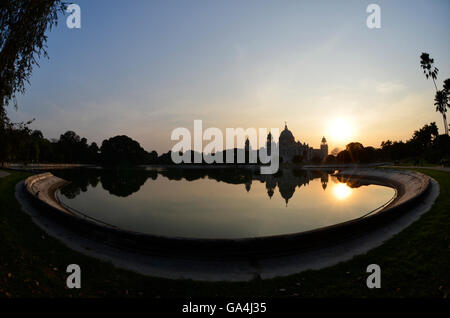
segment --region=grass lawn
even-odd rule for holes
[[[437,179],[442,190],[433,208],[419,220],[381,246],[351,260],[323,270],[309,271],[286,277],[268,280],[255,280],[242,283],[217,283],[162,279],[143,276],[129,271],[118,269],[108,263],[100,261],[71,250],[55,239],[48,236],[32,222],[29,216],[23,212],[15,198],[15,185],[30,174],[22,172],[10,172],[10,175],[0,179],[0,297],[137,297],[141,296],[155,298],[198,296],[273,297],[439,297],[449,297],[450,283],[450,173],[423,169],[417,170]],[[66,289],[66,266],[73,263],[80,265],[82,274],[82,288],[77,290]],[[381,266],[381,289],[370,290],[366,286],[366,267],[373,262]]]

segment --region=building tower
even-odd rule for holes
[[[269,130],[269,134],[267,136],[266,147],[267,151],[267,155],[270,156],[271,156],[271,152],[272,142],[273,140],[271,132]]]
[[[248,140],[248,136],[245,141],[245,152],[247,153],[249,152],[251,148],[249,138]]]
[[[323,137],[321,141],[321,145],[320,148],[322,152],[323,156],[323,159],[325,159],[328,154],[328,146],[327,141],[325,137]]]

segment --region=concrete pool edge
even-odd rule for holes
[[[62,205],[55,197],[55,190],[68,182],[49,173],[40,174],[29,177],[25,182],[27,195],[40,209],[44,213],[48,213],[63,225],[71,228],[83,235],[102,241],[108,241],[111,245],[144,253],[178,255],[212,258],[247,257],[271,257],[319,248],[365,234],[368,231],[388,223],[394,218],[412,206],[421,196],[426,194],[429,184],[429,177],[416,172],[391,171],[386,175],[386,171],[369,169],[360,169],[356,170],[343,170],[337,174],[343,177],[361,178],[369,183],[383,184],[397,189],[398,194],[394,201],[377,213],[368,216],[309,231],[289,234],[251,238],[229,239],[201,239],[166,237],[127,231],[95,220]],[[408,200],[402,200],[406,196]]]
[[[416,189],[422,189],[412,199],[417,202],[413,205],[406,204],[400,205],[392,205],[383,212],[393,211],[404,222],[391,217],[387,219],[383,217],[385,226],[372,227],[362,226],[360,232],[336,241],[325,240],[326,244],[313,244],[307,248],[289,248],[281,253],[277,248],[298,244],[302,237],[297,235],[289,235],[289,237],[268,237],[257,239],[231,240],[231,246],[245,245],[238,258],[235,253],[223,253],[223,247],[215,240],[208,240],[210,245],[201,245],[208,257],[194,257],[186,251],[199,246],[188,244],[188,239],[181,242],[184,247],[182,252],[170,248],[164,256],[156,250],[146,250],[150,253],[143,253],[139,247],[132,244],[117,245],[117,236],[127,239],[121,235],[123,231],[111,228],[108,237],[102,236],[99,241],[98,233],[92,233],[92,227],[79,231],[83,222],[74,221],[73,216],[69,216],[71,227],[54,218],[55,212],[42,213],[43,205],[30,201],[30,193],[25,190],[24,184],[18,185],[16,195],[26,211],[32,215],[33,220],[51,235],[55,236],[74,249],[95,257],[110,261],[116,266],[126,268],[144,274],[172,278],[188,278],[200,280],[249,280],[257,275],[263,278],[293,274],[302,270],[323,268],[365,252],[380,244],[410,224],[413,218],[429,209],[439,193],[439,187],[436,182],[431,182],[426,176]],[[342,176],[351,175],[358,176],[367,175],[368,171],[341,171]],[[400,171],[400,176],[407,177],[418,176],[417,173]],[[395,206],[402,206],[402,212],[406,207],[410,213],[397,213]],[[252,248],[260,248],[266,246],[264,253],[251,251]],[[378,173],[371,176],[380,183],[383,177]],[[219,250],[224,258],[218,259],[212,249]],[[167,247],[163,241],[153,240],[151,245],[161,243],[163,249]],[[313,235],[314,240],[322,237]],[[310,238],[307,242],[314,243]],[[62,215],[61,211],[55,213]]]

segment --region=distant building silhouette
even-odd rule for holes
[[[303,145],[300,141],[296,141],[292,133],[288,128],[285,122],[285,128],[281,133],[279,137],[279,142],[278,144],[280,157],[283,163],[288,163],[292,162],[295,156],[300,156],[307,161],[316,160],[323,161],[328,154],[328,145],[325,137],[322,138],[321,143],[320,149],[314,149],[304,142]],[[270,131],[267,138],[267,144],[266,146],[269,152],[270,150],[269,146],[271,146],[272,138]]]
[[[271,132],[269,130],[269,134],[268,134],[266,143],[267,155],[269,156],[271,155],[271,151],[272,147],[273,139]]]
[[[324,153],[326,157],[328,154],[328,146],[327,141],[325,137],[323,137],[321,141],[321,143],[320,150],[321,148],[323,155]]]
[[[246,138],[245,143],[245,152],[249,152],[251,149],[250,142],[248,138]]]

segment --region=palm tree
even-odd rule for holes
[[[435,67],[433,66],[434,60],[434,59],[430,57],[428,53],[423,52],[420,57],[421,58],[420,63],[422,69],[427,79],[431,77],[433,81],[433,82],[437,92],[438,91],[437,86],[435,81],[439,70]]]
[[[449,104],[447,93],[445,90],[440,90],[442,91],[437,91],[435,97],[434,101],[435,101],[434,105],[436,106],[436,111],[440,112],[441,113],[443,117],[445,130],[445,134],[448,135],[448,127],[447,123],[446,116],[447,107],[450,107]]]
[[[450,98],[450,78],[448,79],[446,79],[443,84],[443,89],[446,93],[449,98]]]
[[[443,84],[443,91],[445,91],[447,98],[447,107],[450,107],[450,78],[449,78],[445,80]]]

